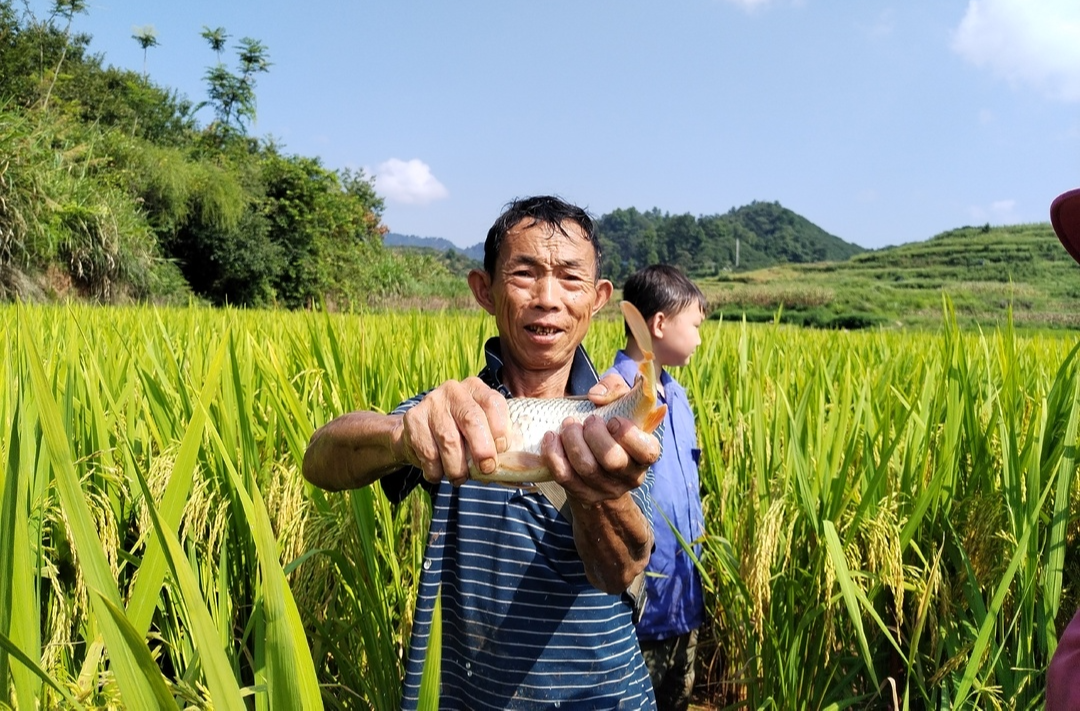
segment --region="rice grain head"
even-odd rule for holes
[[[782,533],[785,527],[786,502],[784,498],[777,498],[770,505],[760,523],[758,535],[747,562],[745,579],[752,601],[750,618],[759,639],[763,638],[764,622],[768,615],[771,602],[773,569],[782,541]]]

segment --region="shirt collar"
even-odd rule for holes
[[[583,346],[579,344],[575,351],[570,373],[568,388],[570,395],[585,395],[599,380],[598,374]],[[489,386],[499,390],[506,397],[513,396],[501,381],[501,370],[503,366],[499,337],[492,337],[486,343],[484,349],[486,366],[480,376]]]

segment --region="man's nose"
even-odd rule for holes
[[[535,284],[534,297],[538,305],[544,308],[553,308],[559,306],[561,290],[558,280],[552,276],[545,276],[538,279]]]

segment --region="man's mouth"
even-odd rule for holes
[[[528,332],[543,336],[547,336],[554,335],[561,332],[559,329],[552,328],[536,325],[530,325],[525,327]]]

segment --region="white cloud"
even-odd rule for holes
[[[991,223],[999,225],[1016,223],[1019,219],[1016,212],[1016,201],[1012,199],[1004,199],[991,202],[989,206],[971,206],[968,211],[974,223]]]
[[[364,171],[374,175],[376,190],[390,201],[414,205],[423,205],[448,197],[449,193],[446,187],[432,174],[430,166],[418,159],[404,161],[394,157],[376,166],[375,171]]]
[[[740,7],[746,12],[751,13],[759,9],[773,4],[773,0],[722,0],[728,3]],[[801,8],[806,4],[807,0],[786,0],[785,4],[792,7]]]
[[[895,26],[895,14],[892,8],[888,8],[879,13],[874,22],[865,28],[866,33],[870,38],[875,39],[889,36],[894,32]]]
[[[767,5],[771,0],[726,0],[729,2],[739,6],[748,11],[751,11],[759,7]]]
[[[1052,98],[1065,101],[1080,101],[1080,3],[1074,0],[970,0],[965,15],[953,36],[952,49],[975,66],[987,69],[1015,86],[1024,85],[1031,86]]]

